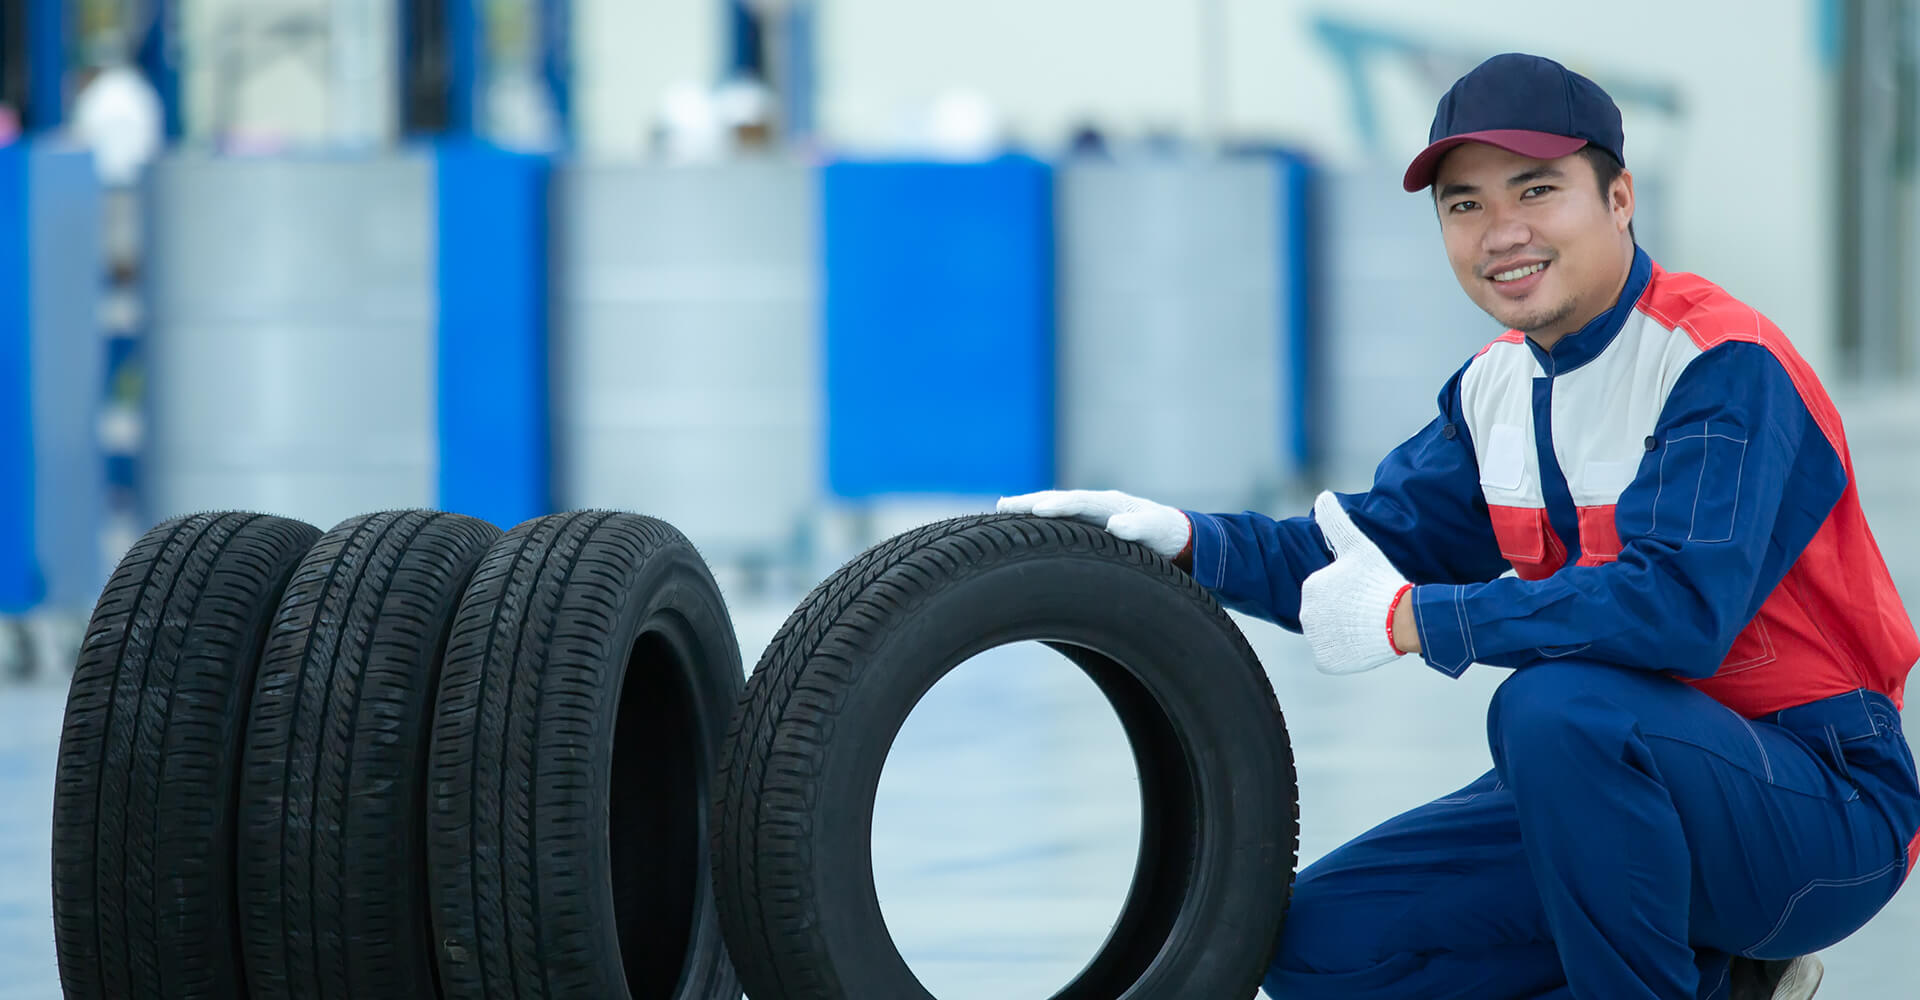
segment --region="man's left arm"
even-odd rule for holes
[[[1615,526],[1622,545],[1616,562],[1571,567],[1533,582],[1509,577],[1479,584],[1418,586],[1410,594],[1422,658],[1446,674],[1457,676],[1475,660],[1510,667],[1567,655],[1695,677],[1712,676],[1731,646],[1822,524],[1846,488],[1846,470],[1779,361],[1760,345],[1728,342],[1698,357],[1680,376],[1665,405],[1651,448],[1615,508]]]

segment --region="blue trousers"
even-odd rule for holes
[[[1845,938],[1885,906],[1907,877],[1907,848],[1920,824],[1920,783],[1892,701],[1863,690],[1749,721],[1683,683],[1646,671],[1575,661],[1517,669],[1495,692],[1488,716],[1494,770],[1459,791],[1389,820],[1303,870],[1264,990],[1275,999],[1516,1000],[1538,998],[1701,1000],[1727,997],[1730,955],[1777,959],[1811,953]]]

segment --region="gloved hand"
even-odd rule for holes
[[[1099,526],[1120,538],[1141,543],[1163,557],[1173,559],[1186,549],[1191,537],[1192,527],[1185,514],[1179,509],[1128,495],[1119,491],[1049,490],[998,499],[997,511],[1001,513],[1022,513],[1045,517],[1068,517]]]
[[[1410,584],[1379,549],[1350,519],[1336,496],[1325,491],[1315,500],[1314,517],[1335,556],[1334,562],[1308,576],[1301,589],[1300,623],[1313,651],[1318,669],[1329,674],[1358,673],[1381,666],[1403,654],[1390,641],[1389,624],[1391,611]]]

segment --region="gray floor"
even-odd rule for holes
[[[65,695],[64,690],[0,688],[0,998],[7,1000],[44,1000],[60,995],[53,955],[50,891],[50,835],[54,768]]]

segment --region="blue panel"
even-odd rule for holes
[[[67,61],[65,12],[65,0],[26,0],[28,67],[27,127],[31,132],[47,132],[59,127],[63,120],[65,103],[64,86]]]
[[[446,0],[446,17],[448,73],[448,130],[455,135],[470,135],[475,134],[484,76],[481,62],[483,50],[482,27],[477,8],[478,0]]]
[[[563,147],[572,145],[574,130],[572,87],[573,60],[572,55],[573,24],[571,0],[541,0],[542,75],[552,101],[558,122],[559,141]]]
[[[437,168],[437,220],[439,507],[481,518],[505,528],[550,511],[550,437],[548,400],[547,159],[464,142],[449,142],[439,146]]]
[[[823,171],[828,483],[833,492],[848,499],[895,493],[992,494],[1052,486],[1054,467],[1054,337],[1052,175],[1048,165],[1028,158],[1010,157],[979,164],[836,163]]]
[[[1285,296],[1281,313],[1283,348],[1288,370],[1282,394],[1283,425],[1292,428],[1290,446],[1296,470],[1312,467],[1315,437],[1312,366],[1316,358],[1315,288],[1313,232],[1315,203],[1313,196],[1314,166],[1301,156],[1283,152],[1278,155],[1281,190],[1278,202],[1285,223],[1280,229],[1281,246],[1276,254],[1284,270],[1280,284]]]
[[[1841,0],[1815,0],[1811,5],[1812,29],[1808,35],[1812,39],[1816,58],[1821,68],[1830,71],[1839,67],[1844,47],[1845,17]]]
[[[32,388],[36,510],[35,547],[45,606],[71,612],[89,610],[105,583],[100,542],[105,510],[105,464],[99,429],[105,354],[100,322],[104,283],[102,192],[91,155],[47,141],[30,145],[28,231],[30,266]]]
[[[761,51],[762,40],[759,25],[752,11],[744,0],[727,0],[727,59],[723,76],[743,76],[764,77],[764,68],[761,64]]]
[[[785,85],[782,90],[784,124],[791,141],[812,137],[815,126],[817,36],[814,0],[798,0],[786,10]]]
[[[29,283],[28,148],[23,142],[0,147],[0,613],[19,612],[37,605],[43,592],[35,551],[35,499]]]
[[[183,135],[182,100],[179,73],[180,55],[180,25],[182,0],[152,0],[150,24],[146,33],[139,41],[137,57],[143,73],[155,89],[162,105],[164,118],[164,135],[173,140]]]

